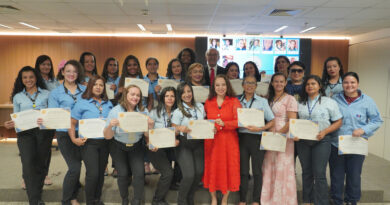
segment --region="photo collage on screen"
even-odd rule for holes
[[[220,59],[218,63],[221,66],[225,67],[230,62],[236,62],[240,67],[240,78],[243,74],[243,66],[245,62],[252,61],[256,63],[260,71],[265,71],[267,75],[272,75],[274,72],[274,63],[276,58],[280,55],[284,55],[288,57],[291,62],[299,60],[299,56],[300,42],[299,38],[278,38],[256,37],[226,37],[224,38],[208,37],[208,48],[214,48],[218,50],[220,54]]]

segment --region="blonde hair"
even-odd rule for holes
[[[130,89],[133,88],[137,88],[139,90],[140,94],[140,99],[137,105],[136,104],[136,108],[138,108],[138,110],[142,112],[145,109],[142,103],[143,99],[142,92],[140,88],[136,85],[129,85],[129,86],[125,88],[119,101],[119,103],[123,108],[127,109],[130,105],[130,104],[127,99],[127,95]]]
[[[186,77],[186,81],[191,84],[192,84],[192,80],[191,76],[192,72],[195,68],[200,67],[202,69],[203,75],[201,83],[204,84],[205,82],[205,77],[204,68],[202,64],[198,63],[194,63],[190,65],[187,72]]]

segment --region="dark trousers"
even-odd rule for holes
[[[134,199],[132,200],[137,200],[141,201],[143,199],[144,191],[144,158],[145,148],[143,145],[141,140],[130,147],[126,147],[126,145],[118,141],[114,140],[110,145],[111,147],[110,149],[112,156],[115,161],[115,165],[118,172],[118,176],[117,181],[120,193],[122,200],[127,201],[129,196],[128,187],[130,182],[129,175],[130,171],[132,172],[133,180],[132,184],[134,189]]]
[[[170,185],[173,177],[173,171],[172,167],[171,162],[169,159],[169,155],[172,148],[166,148],[164,149],[160,149],[159,148],[157,152],[148,151],[148,156],[150,160],[153,165],[161,174],[160,178],[158,182],[153,201],[159,202],[160,201],[165,201],[165,198],[169,190]]]
[[[50,143],[50,139],[47,134],[47,131],[43,130],[42,131],[37,128],[17,133],[17,143],[21,157],[23,177],[26,185],[27,193],[30,205],[38,204],[38,202],[41,198],[42,190],[46,173],[46,164],[51,144]]]
[[[204,169],[204,147],[203,140],[188,140],[183,136],[179,136],[180,142],[179,146],[176,149],[176,156],[182,172],[182,178],[178,192],[178,205],[194,205],[194,196],[197,189],[202,178],[203,173]]]
[[[331,146],[331,153],[329,161],[330,168],[331,184],[331,196],[335,205],[342,205],[343,201],[355,204],[360,200],[361,194],[361,178],[362,168],[365,157],[364,155],[357,155],[353,154],[345,155],[338,155],[338,148],[334,146]],[[344,191],[344,180],[346,177],[345,194]],[[343,198],[343,192],[344,193],[344,201]]]
[[[109,152],[108,142],[104,139],[88,139],[85,145],[81,148],[82,158],[84,162],[86,169],[85,189],[86,201],[87,204],[93,204],[98,201],[100,201],[103,186],[104,182],[104,175],[105,169],[107,165]]]
[[[253,190],[252,197],[253,197],[252,201],[255,202],[260,203],[260,197],[262,185],[262,164],[264,159],[265,151],[260,149],[261,135],[257,134],[243,133],[239,133],[240,160],[241,183],[240,186],[240,202],[246,202],[246,199],[248,190],[249,172],[250,168],[249,159],[251,158],[253,178]]]
[[[47,158],[46,167],[46,172],[45,176],[48,176],[50,164],[51,162],[51,158],[52,152],[51,148],[53,139],[55,134],[55,130],[45,130],[43,131],[47,132],[48,139],[50,142],[50,146],[49,153]]]
[[[331,149],[331,145],[326,136],[323,140],[319,141],[301,140],[297,142],[297,146],[298,156],[302,167],[303,203],[313,203],[317,205],[329,205],[328,188],[326,177],[326,169],[327,163],[329,159]]]
[[[70,201],[77,198],[78,191],[81,186],[79,180],[80,176],[81,164],[82,159],[81,156],[81,148],[76,145],[71,141],[70,137],[67,132],[56,132],[57,139],[59,148],[64,159],[68,167],[67,173],[64,178],[63,185],[62,190],[63,188],[62,204],[70,205]]]

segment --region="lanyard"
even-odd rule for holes
[[[312,108],[310,108],[309,103],[309,101],[307,101],[307,105],[309,114],[309,120],[312,120],[311,115],[316,105],[319,100],[317,99]]]
[[[37,91],[34,98],[31,98],[29,94],[26,92],[25,93],[26,96],[30,99],[33,104],[33,106],[31,107],[36,108],[36,103],[35,103],[38,96],[39,95],[39,91]]]
[[[195,116],[195,120],[198,120],[197,112],[195,108],[195,105],[193,109],[194,110]],[[191,111],[191,109],[189,108],[185,108],[187,109],[187,113],[188,111],[191,115],[192,114]]]
[[[99,115],[101,116],[103,110],[102,105],[103,107],[103,101],[99,106],[98,103],[95,101],[93,101],[93,103],[95,106],[99,111]]]
[[[251,108],[253,103],[255,99],[255,96],[253,96],[251,102],[249,106],[249,107],[250,109]],[[241,102],[242,102],[244,103],[245,107],[248,108],[248,107],[246,107],[247,104],[248,103],[243,102],[243,100],[244,102],[245,96],[243,96]]]
[[[276,100],[271,103],[271,109],[272,109],[274,105],[278,102],[280,98],[284,96],[284,92],[283,94],[276,99]]]
[[[64,90],[67,95],[69,95],[73,100],[75,104],[77,101],[77,97],[78,91],[76,94],[72,94],[68,92],[68,90],[65,86],[63,82],[63,84]],[[78,84],[77,85],[77,89],[80,93],[81,91]]]
[[[163,116],[164,120],[164,124],[165,128],[167,128],[171,126],[171,121],[172,113],[170,117],[168,115],[168,119],[166,119],[167,115],[167,113],[165,109],[164,108]]]

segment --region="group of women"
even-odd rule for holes
[[[359,81],[358,74],[351,72],[344,74],[340,60],[334,56],[325,60],[323,78],[313,75],[304,77],[305,65],[299,61],[291,63],[283,56],[276,58],[275,73],[271,79],[267,96],[259,96],[254,92],[261,76],[256,64],[250,61],[244,64],[243,93],[235,93],[229,80],[239,78],[239,65],[233,62],[226,66],[224,75],[217,75],[211,85],[208,100],[203,104],[195,101],[192,86],[205,85],[203,65],[195,62],[195,53],[190,49],[183,49],[177,59],[170,60],[167,71],[167,78],[181,81],[177,88],[169,87],[162,89],[157,85],[159,64],[157,58],[147,58],[145,65],[148,73],[144,78],[139,60],[133,55],[128,55],[124,61],[121,75],[119,75],[119,62],[114,58],[108,58],[105,63],[102,76],[97,75],[95,55],[88,52],[82,54],[79,61],[70,60],[57,72],[59,81],[54,78],[53,65],[48,55],[43,62],[38,57],[36,68],[26,66],[20,70],[11,96],[15,112],[33,109],[54,108],[71,108],[71,128],[67,130],[41,130],[37,128],[17,133],[25,183],[30,204],[44,204],[41,197],[44,180],[48,172],[51,142],[55,134],[62,155],[68,167],[63,183],[62,204],[79,204],[76,199],[81,185],[79,181],[82,160],[86,166],[85,195],[87,204],[104,204],[101,200],[105,169],[110,153],[118,173],[118,185],[123,204],[141,205],[144,196],[145,172],[144,167],[145,155],[161,174],[152,203],[158,205],[168,204],[165,199],[175,174],[171,164],[175,160],[180,167],[182,175],[178,191],[177,204],[182,205],[195,204],[195,193],[201,181],[210,192],[212,205],[218,204],[217,191],[222,192],[221,204],[227,205],[229,193],[239,191],[240,205],[247,203],[250,160],[252,165],[253,190],[251,194],[252,204],[297,204],[297,196],[295,174],[295,151],[298,155],[302,168],[303,200],[305,204],[330,204],[326,176],[326,167],[329,161],[331,176],[331,197],[334,204],[356,204],[360,197],[360,178],[364,155],[338,155],[338,135],[351,135],[368,139],[381,124],[382,120],[374,101],[358,89]],[[118,118],[119,112],[144,112],[148,117],[148,129],[174,127],[176,135],[176,148],[149,148],[149,133],[123,133],[118,128],[120,124]],[[259,150],[263,131],[270,131],[289,134],[289,120],[295,118],[312,120],[318,122],[320,131],[317,136],[318,141],[302,140],[297,137],[287,139],[285,152]],[[87,139],[78,137],[78,120],[104,117],[107,122],[104,132],[104,139]],[[199,140],[186,138],[190,131],[189,120],[214,119],[214,139]],[[252,126],[238,127],[237,108],[252,108],[264,110],[265,123],[263,127]],[[140,88],[134,84],[124,88],[125,78],[143,78],[149,82],[148,98],[144,98]],[[116,92],[116,100],[107,100],[106,88]],[[134,189],[134,196],[130,201],[128,188],[131,183]],[[12,128],[15,122],[9,121],[5,125]],[[43,119],[37,119],[37,125],[43,124]],[[346,177],[345,194],[343,181]]]

